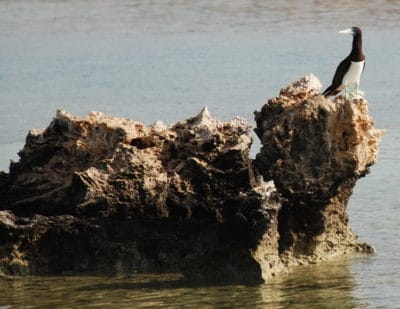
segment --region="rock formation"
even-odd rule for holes
[[[206,107],[197,116],[168,127],[159,122],[152,126],[95,112],[81,119],[60,110],[46,130],[30,130],[23,149],[19,152],[20,160],[10,165],[10,173],[0,173],[0,271],[4,274],[43,274],[89,272],[99,273],[180,272],[189,277],[247,281],[262,281],[282,270],[287,266],[322,260],[334,255],[356,250],[373,250],[367,245],[359,245],[348,224],[346,204],[357,179],[365,175],[376,159],[381,132],[374,129],[368,114],[366,101],[362,98],[349,100],[339,97],[332,101],[318,95],[318,80],[311,75],[283,89],[278,97],[270,100],[256,115],[256,132],[264,145],[254,161],[249,158],[251,142],[251,128],[243,119],[237,118],[229,122],[221,122],[211,117]]]
[[[4,239],[1,269],[6,273],[53,273],[69,271],[128,272],[181,271],[188,275],[244,280],[261,277],[262,268],[254,253],[258,247],[276,247],[270,252],[277,252],[277,231],[276,218],[280,204],[272,182],[266,184],[255,176],[248,154],[251,143],[251,127],[241,118],[224,123],[213,119],[206,108],[195,117],[168,127],[160,123],[148,127],[138,122],[106,116],[100,113],[93,113],[83,119],[60,111],[45,131],[33,130],[28,135],[25,147],[20,152],[20,162],[11,164],[9,175],[3,175],[1,214],[0,226]]]
[[[382,131],[374,129],[372,120],[368,115],[368,108],[366,100],[360,97],[348,99],[340,95],[332,101],[320,95],[320,82],[311,74],[281,90],[280,95],[268,101],[259,112],[254,112],[257,126],[255,130],[263,146],[256,158],[255,165],[265,179],[272,179],[282,197],[282,208],[279,214],[279,249],[281,257],[286,263],[295,264],[322,259],[355,250],[374,251],[373,247],[366,244],[357,244],[356,239],[349,226],[346,206],[357,179],[364,176],[369,172],[369,167],[377,160],[378,148]]]

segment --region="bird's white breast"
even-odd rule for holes
[[[360,61],[358,62],[351,62],[348,72],[344,75],[342,83],[345,87],[356,84],[358,85],[360,82],[360,77],[364,67],[364,62],[366,61]]]

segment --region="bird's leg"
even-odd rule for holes
[[[347,87],[345,87],[345,99],[349,99],[349,93]]]
[[[355,89],[353,89],[350,91],[346,90],[348,89],[346,88],[345,87],[347,94],[346,98],[349,99],[355,97],[357,97],[358,93],[358,85],[356,82],[355,87]]]

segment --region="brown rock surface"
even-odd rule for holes
[[[364,244],[358,246],[356,239],[349,226],[346,206],[357,179],[364,176],[369,172],[369,167],[377,160],[378,148],[382,131],[373,128],[373,123],[368,114],[368,103],[362,97],[347,99],[341,95],[331,100],[319,95],[319,80],[310,75],[282,89],[279,96],[270,100],[255,116],[257,126],[255,130],[263,145],[254,163],[265,179],[273,179],[278,190],[285,200],[279,215],[279,230],[280,234],[279,249],[283,259],[295,264],[302,260],[316,260],[354,250],[373,250]]]
[[[2,192],[0,229],[4,234],[0,259],[0,269],[5,273],[21,274],[30,273],[36,274],[85,271],[116,272],[180,271],[192,277],[214,277],[219,279],[260,280],[263,270],[259,262],[265,259],[255,253],[259,246],[272,248],[275,255],[270,262],[279,261],[277,250],[277,215],[280,205],[272,183],[266,183],[256,178],[248,155],[251,142],[251,128],[244,120],[237,118],[229,122],[220,122],[212,118],[206,108],[195,117],[168,127],[160,123],[148,127],[141,123],[94,113],[82,118],[60,111],[46,130],[32,130],[28,135],[25,146],[20,152],[20,162],[11,164],[9,173],[2,176]],[[278,269],[279,262],[276,267],[268,267],[269,275]]]
[[[264,145],[254,162],[249,157],[251,142],[251,128],[243,119],[237,118],[229,122],[221,122],[211,117],[206,107],[197,116],[168,127],[159,122],[150,127],[135,121],[107,116],[96,112],[82,118],[60,111],[46,130],[30,130],[18,162],[11,164],[9,173],[0,173],[0,271],[5,274],[30,274],[90,272],[103,273],[164,272],[181,272],[190,277],[248,281],[262,281],[282,270],[288,265],[316,261],[353,250],[369,250],[367,245],[358,245],[348,224],[346,204],[357,179],[368,173],[368,167],[375,162],[381,132],[373,129],[365,100],[339,97],[331,101],[317,94],[318,80],[311,76],[294,83],[281,91],[279,97],[270,100],[256,115],[256,132]]]

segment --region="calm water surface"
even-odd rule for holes
[[[70,277],[64,278],[32,278],[0,281],[0,306],[34,305],[40,307],[64,306],[195,307],[247,307],[285,308],[289,307],[318,308],[400,308],[400,206],[399,179],[400,87],[400,1],[335,1],[329,4],[319,1],[136,1],[51,1],[13,1],[1,0],[0,9],[0,170],[7,170],[10,159],[16,160],[28,130],[48,126],[58,107],[82,116],[95,109],[116,116],[127,117],[150,124],[160,119],[167,123],[193,116],[206,104],[215,117],[226,120],[238,115],[253,123],[253,111],[260,108],[267,98],[276,95],[282,86],[310,72],[316,74],[326,86],[330,81],[337,64],[349,52],[351,37],[336,34],[338,30],[358,24],[364,31],[364,47],[368,62],[360,84],[370,103],[370,112],[378,128],[386,128],[386,133],[382,142],[379,161],[372,169],[372,173],[358,182],[348,206],[352,225],[362,241],[372,243],[378,249],[376,254],[299,270],[261,286],[210,285],[189,283],[176,276],[135,276],[127,278]],[[253,154],[260,145],[255,140]]]
[[[349,269],[350,260],[341,260],[327,263],[323,266],[300,267],[288,275],[272,279],[270,283],[251,286],[195,283],[183,279],[177,275],[142,275],[119,278],[83,277],[48,277],[4,280],[0,289],[0,293],[4,294],[0,302],[11,307],[28,306],[33,308],[42,307],[98,307],[143,308],[177,307],[188,308],[365,308],[367,304],[367,298],[361,295],[354,295],[354,288],[358,285]]]

